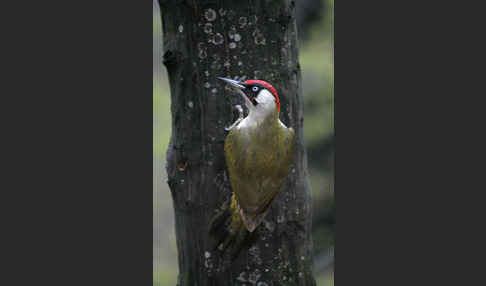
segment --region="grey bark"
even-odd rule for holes
[[[298,47],[295,17],[295,1],[160,1],[163,32],[163,62],[168,71],[171,94],[172,132],[167,154],[167,167],[168,181],[174,204],[179,269],[178,286],[197,285],[315,285],[312,270],[311,209],[310,189],[307,178],[307,161],[303,138],[303,111],[300,67],[298,61]],[[244,248],[233,262],[222,259],[218,252],[210,249],[214,242],[208,233],[209,223],[216,211],[231,194],[231,188],[228,181],[223,149],[226,133],[225,128],[234,121],[232,105],[243,103],[239,97],[227,90],[218,76],[244,79],[262,79],[268,81],[276,88],[281,101],[280,119],[288,126],[293,127],[296,133],[296,144],[292,165],[286,183],[273,203],[265,220],[255,231],[255,240]]]

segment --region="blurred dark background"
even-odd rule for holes
[[[304,107],[304,132],[307,150],[309,177],[313,199],[313,233],[314,269],[317,285],[321,286],[334,285],[334,242],[335,220],[334,187],[334,152],[335,148],[334,127],[333,46],[333,0],[301,0],[296,2],[297,20],[300,43],[300,61],[302,72]],[[154,285],[175,285],[177,277],[177,255],[172,204],[169,188],[166,183],[165,164],[165,153],[169,141],[171,124],[169,89],[166,72],[161,60],[162,42],[161,21],[157,1],[153,0],[153,63],[154,152],[154,202],[153,206],[154,220],[154,246],[153,259]]]

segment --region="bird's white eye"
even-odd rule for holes
[[[258,91],[258,87],[255,86],[251,89],[255,92]]]

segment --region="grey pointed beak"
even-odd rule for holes
[[[233,87],[239,89],[245,89],[245,87],[241,82],[234,80],[226,78],[221,77],[217,77],[217,78],[226,82],[232,86]]]

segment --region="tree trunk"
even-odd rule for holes
[[[168,71],[171,94],[172,132],[167,154],[167,172],[174,205],[179,268],[178,286],[231,285],[316,285],[312,273],[311,204],[310,192],[307,176],[307,162],[303,139],[303,112],[300,67],[298,61],[298,47],[295,18],[295,1],[285,0],[273,1],[160,1],[163,32],[163,61]],[[269,212],[264,221],[255,231],[255,240],[241,251],[239,255],[233,262],[223,261],[217,251],[212,251],[211,246],[214,242],[208,232],[210,221],[216,211],[231,194],[231,187],[228,180],[223,148],[226,132],[225,127],[230,126],[234,119],[232,107],[236,104],[244,105],[241,98],[227,90],[223,82],[216,78],[220,76],[240,79],[262,79],[271,83],[276,89],[281,101],[280,119],[288,126],[292,126],[297,134],[293,161],[286,183],[271,206]]]

